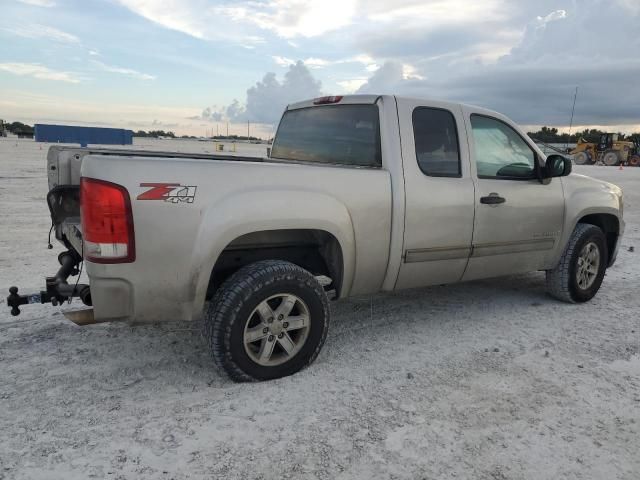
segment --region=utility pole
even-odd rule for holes
[[[251,122],[247,121],[247,140],[249,140],[250,134],[250,123]]]
[[[569,148],[568,147],[572,131],[573,123],[574,118],[575,108],[578,92],[578,86],[576,86],[574,97],[572,110],[569,129],[569,136],[566,145],[567,150]]]
[[[216,124],[216,137],[220,136],[219,135],[219,124]]]
[[[228,139],[229,135],[229,124],[227,120],[226,127],[226,136]]]

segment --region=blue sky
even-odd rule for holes
[[[501,110],[525,125],[566,125],[575,86],[581,87],[576,122],[581,125],[604,125],[628,131],[640,128],[640,99],[636,81],[640,73],[640,0],[540,0],[536,2],[515,2],[507,0],[397,0],[392,2],[349,0],[235,0],[220,2],[201,0],[4,0],[1,7],[0,38],[4,47],[0,51],[0,118],[24,121],[111,125],[137,129],[161,128],[198,135],[230,121],[232,131],[245,132],[247,120],[257,124],[256,131],[267,135],[286,103],[324,93],[376,92],[465,101]]]

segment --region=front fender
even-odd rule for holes
[[[554,267],[559,260],[577,224],[586,216],[596,214],[613,216],[618,220],[619,226],[618,236],[623,236],[624,226],[622,203],[622,190],[616,185],[577,174],[573,174],[567,177],[562,178],[565,198],[565,216],[564,227],[558,251],[554,254],[553,263]]]
[[[243,235],[260,231],[291,229],[310,229],[323,230],[333,235],[339,243],[342,250],[343,260],[343,278],[340,296],[347,296],[353,281],[355,265],[355,238],[353,224],[349,211],[345,205],[331,196],[316,192],[277,189],[237,192],[223,198],[220,202],[210,205],[202,214],[202,219],[192,254],[190,270],[193,274],[193,280],[195,293],[193,317],[197,317],[202,310],[213,267],[223,250],[234,240]]]

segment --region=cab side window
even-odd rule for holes
[[[413,127],[417,161],[420,169],[426,176],[443,177],[461,177],[461,171],[458,136],[455,118],[451,112],[442,109],[423,107],[414,109],[413,116]]]
[[[504,122],[493,118],[474,114],[471,119],[478,178],[508,179],[530,179],[535,177],[535,170],[536,154],[516,131]]]

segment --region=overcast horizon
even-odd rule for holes
[[[637,85],[640,77],[640,0],[542,0],[535,2],[448,0],[398,0],[393,2],[348,0],[273,0],[269,1],[145,0],[17,0],[2,6],[0,37],[5,47],[0,54],[0,118],[13,121],[113,126],[138,130],[160,129],[199,136],[230,124],[230,134],[246,135],[248,120],[253,124],[252,135],[269,136],[286,103],[327,94],[388,93],[471,103],[500,111],[526,127],[553,126],[562,130],[568,127],[575,88],[580,87],[573,129],[590,127],[625,132],[640,131],[640,96]]]

